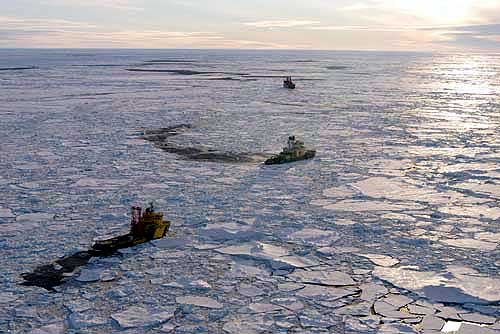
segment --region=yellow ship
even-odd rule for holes
[[[170,227],[171,222],[163,220],[163,213],[154,211],[152,202],[141,216],[142,208],[140,207],[132,207],[131,212],[131,225],[130,232],[127,234],[103,240],[98,240],[92,247],[93,250],[102,251],[114,251],[121,248],[129,247],[146,242],[151,240],[163,238]]]

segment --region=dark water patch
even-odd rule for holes
[[[156,144],[157,147],[167,152],[172,153],[179,155],[188,160],[214,162],[239,163],[250,163],[256,161],[257,154],[244,153],[228,152],[223,152],[212,149],[202,149],[194,147],[180,147],[171,145],[167,143],[165,144]]]
[[[364,76],[371,76],[371,73],[365,72],[348,72],[347,74],[355,75]]]
[[[192,128],[192,124],[178,124],[170,127],[154,129],[147,129],[142,132],[141,137],[146,140],[153,142],[159,142],[164,140],[170,137],[175,136],[188,130]]]
[[[264,100],[266,101],[262,101],[265,103],[278,105],[287,106],[304,107],[308,105],[301,103],[284,102],[276,101],[272,101]]]
[[[285,78],[285,76],[283,75],[257,75],[245,74],[241,74],[246,78]]]
[[[183,147],[172,143],[167,140],[169,137],[175,136],[192,128],[191,125],[184,124],[174,126],[165,128],[145,130],[141,137],[146,140],[151,142],[160,149],[166,152],[176,154],[188,160],[212,162],[241,163],[250,163],[265,160],[269,155],[258,153],[253,153],[225,152],[214,149],[210,149],[190,146]]]
[[[242,80],[237,78],[229,77],[222,77],[220,78],[204,78],[201,80],[221,81],[244,81]]]
[[[219,81],[237,81],[244,82],[253,81],[257,81],[257,79],[250,78],[246,79],[237,78],[231,77],[221,77],[217,78],[201,78],[198,80],[202,80]]]
[[[29,70],[38,69],[38,67],[32,66],[28,66],[26,67],[12,67],[0,68],[0,71],[14,71]]]
[[[102,93],[93,93],[73,94],[69,94],[54,96],[47,96],[38,98],[38,100],[53,101],[61,100],[77,98],[76,99],[82,98],[82,99],[95,97],[112,95],[116,94],[120,94],[117,92],[104,92]],[[30,101],[28,100],[23,100],[26,101]]]
[[[342,70],[349,69],[349,67],[348,66],[338,65],[332,65],[330,66],[326,66],[325,68],[329,70]]]
[[[79,267],[86,265],[90,260],[93,257],[106,255],[106,253],[95,250],[91,250],[87,251],[83,251],[61,258],[53,263],[37,267],[33,272],[20,274],[25,281],[21,283],[21,285],[30,286],[35,286],[50,290],[54,290],[54,287],[61,285],[67,274],[72,272]]]
[[[131,65],[121,64],[77,64],[75,65],[70,65],[73,67],[122,67],[129,66]]]
[[[109,92],[105,92],[101,93],[90,93],[78,94],[74,94],[62,95],[62,97],[87,97],[100,96],[104,96],[116,94],[117,93]]]
[[[162,73],[172,73],[182,75],[191,75],[210,74],[214,72],[206,72],[190,70],[177,70],[157,69],[139,69],[135,68],[133,69],[126,69],[127,71],[136,72],[141,72]]]
[[[153,60],[149,60],[143,62],[145,63],[194,63],[198,62],[198,61],[190,59],[155,59]]]
[[[297,78],[299,79],[293,78],[294,81],[326,81],[326,79],[316,78]]]
[[[137,72],[141,72],[164,73],[169,73],[181,75],[188,75],[186,76],[196,75],[215,74],[222,75],[231,75],[244,76],[248,74],[244,73],[223,72],[211,71],[197,71],[193,70],[175,69],[170,70],[168,69],[140,69],[134,68],[132,69],[125,69],[128,71]]]
[[[97,54],[87,53],[69,53],[66,55],[74,57],[93,57],[97,56]]]
[[[278,61],[274,61],[272,62],[279,63],[316,63],[320,61],[309,59],[304,59],[302,60],[298,59],[300,60],[296,60]]]

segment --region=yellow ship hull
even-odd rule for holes
[[[92,247],[92,249],[100,251],[114,251],[122,248],[126,248],[134,246],[151,240],[160,239],[164,237],[170,226],[171,222],[169,221],[163,221],[160,223],[156,223],[154,227],[148,228],[145,232],[145,236],[140,238],[134,237],[131,233],[108,239],[102,240],[97,241]]]

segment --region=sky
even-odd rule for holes
[[[416,51],[469,50],[500,51],[500,0],[252,0],[0,0],[0,48],[210,48],[352,50]]]

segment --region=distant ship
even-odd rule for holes
[[[291,76],[287,76],[283,82],[283,87],[286,88],[291,89],[295,89],[296,86],[295,83],[292,82]]]
[[[99,251],[114,251],[121,248],[129,247],[146,242],[151,240],[163,238],[170,227],[171,221],[163,221],[163,213],[154,211],[152,202],[141,216],[142,208],[140,207],[132,207],[131,212],[131,225],[130,232],[127,234],[103,240],[97,240],[92,249]]]
[[[265,165],[280,164],[309,159],[313,158],[317,152],[314,150],[306,150],[303,141],[296,140],[295,136],[289,136],[287,146],[283,148],[282,152],[272,157],[265,161]]]

